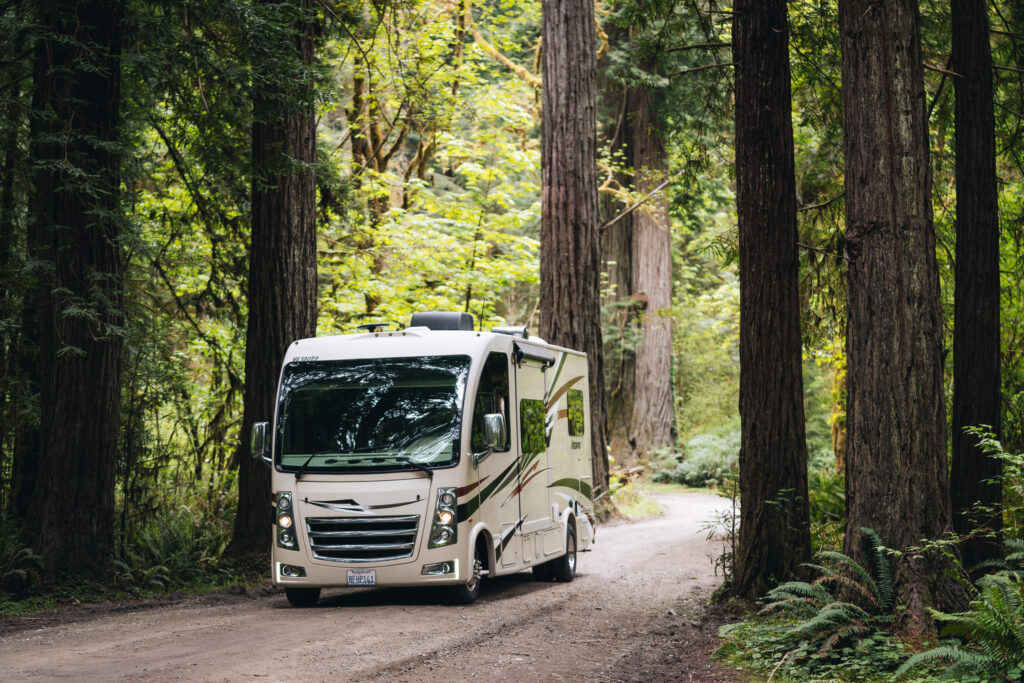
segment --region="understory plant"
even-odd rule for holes
[[[872,559],[871,571],[837,550],[816,553],[813,563],[803,566],[818,577],[810,581],[792,581],[781,584],[767,593],[761,601],[766,604],[754,618],[746,622],[724,626],[720,633],[726,641],[718,654],[735,665],[755,666],[760,672],[771,671],[770,678],[781,677],[797,680],[841,680],[860,681],[888,677],[905,658],[904,645],[889,634],[898,609],[893,600],[892,574],[888,551],[879,536],[872,530],[862,528]]]
[[[934,609],[929,611],[944,635],[956,638],[908,659],[895,674],[898,678],[924,666],[940,663],[945,667],[944,677],[956,680],[1021,680],[1024,676],[1024,573],[1014,570],[1004,570],[982,577],[977,583],[980,592],[967,611],[949,614]],[[1024,540],[1012,539],[1005,544],[1011,552],[1006,556],[1007,564],[1019,564],[1024,557]]]

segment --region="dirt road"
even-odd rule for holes
[[[192,597],[154,606],[106,607],[66,624],[44,616],[13,621],[0,628],[0,676],[5,680],[139,680],[233,681],[245,679],[370,681],[559,680],[592,681],[739,680],[706,660],[714,641],[715,619],[706,616],[703,603],[717,584],[710,559],[720,548],[707,543],[698,528],[728,501],[703,494],[676,494],[660,498],[665,516],[636,524],[599,527],[594,551],[580,555],[577,579],[568,584],[534,582],[529,572],[485,582],[480,599],[470,606],[448,606],[427,592],[407,589],[326,590],[316,609],[291,609],[282,594]]]

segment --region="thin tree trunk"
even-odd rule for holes
[[[993,108],[992,64],[987,11],[985,0],[952,0],[952,70],[962,77],[954,79],[955,96],[957,213],[954,312],[954,391],[953,395],[951,497],[956,531],[964,535],[979,527],[995,533],[994,538],[974,537],[961,547],[966,568],[1001,555],[999,534],[1002,528],[1001,461],[980,450],[977,437],[965,433],[965,428],[985,426],[999,435],[1001,414],[999,228],[997,198],[995,128]],[[979,502],[987,512],[973,510]]]
[[[630,441],[636,454],[648,454],[655,449],[672,445],[674,420],[671,373],[672,329],[669,314],[672,301],[672,257],[670,223],[664,191],[659,195],[651,197],[643,207],[634,212],[632,224],[632,286],[634,297],[642,298],[644,306],[640,319],[641,339],[635,353],[635,372]],[[633,90],[630,109],[632,117],[633,162],[636,192],[645,197],[662,183],[667,170],[667,154],[661,139],[649,88],[639,87]]]
[[[38,474],[26,521],[27,540],[42,557],[45,573],[105,577],[113,559],[114,474],[117,450],[122,339],[122,257],[119,196],[120,177],[119,136],[120,65],[122,6],[118,0],[84,0],[73,5],[49,0],[38,7],[40,22],[47,34],[36,43],[33,111],[36,117],[32,153],[36,168],[32,212],[35,255],[47,262],[38,297],[41,446]]]
[[[252,154],[255,173],[252,190],[252,230],[248,292],[249,312],[247,328],[243,419],[239,457],[239,506],[229,553],[241,556],[266,549],[271,532],[269,473],[263,464],[252,460],[248,453],[248,435],[254,422],[272,419],[281,360],[291,341],[315,335],[317,293],[315,180],[312,165],[315,160],[315,123],[312,98],[284,80],[284,74],[269,74],[269,84],[254,89],[254,121],[252,131]],[[302,14],[295,27],[293,59],[310,66],[314,60],[314,42],[311,15],[312,0],[297,0],[288,11]],[[268,8],[277,4],[267,0]]]
[[[630,342],[635,332],[637,302],[631,295],[633,286],[632,269],[632,213],[620,219],[600,233],[601,262],[609,293],[604,302],[604,327],[616,330],[615,334],[606,336],[603,341],[605,368],[608,448],[620,466],[626,466],[633,449],[630,439],[635,371],[635,354]],[[605,105],[602,113],[605,121],[602,131],[607,137],[605,144],[610,145],[613,158],[626,153],[631,143],[630,120],[628,108],[629,89],[614,88],[606,76],[599,79],[604,82],[599,95],[599,103]],[[612,193],[599,193],[599,219],[604,225],[626,207]],[[628,186],[631,180],[627,174],[615,171],[610,179],[612,186]],[[610,31],[610,41],[621,40],[620,32],[614,28]]]
[[[965,595],[953,575],[953,563],[939,552],[914,553],[906,551],[926,539],[937,539],[953,528],[947,480],[946,429],[941,349],[943,330],[931,202],[931,182],[917,3],[911,0],[880,3],[869,0],[847,0],[840,4],[843,85],[848,285],[847,381],[848,385],[845,553],[870,566],[860,527],[873,528],[890,547],[905,553],[894,560],[895,603],[907,606],[898,628],[914,635],[931,631],[927,607],[957,608]]]
[[[540,335],[548,341],[588,353],[592,452],[595,497],[607,492],[608,466],[604,432],[605,404],[601,327],[599,277],[600,269],[596,169],[595,89],[595,28],[593,3],[589,0],[543,0],[542,162],[541,301]]]
[[[735,64],[737,209],[739,229],[741,303],[740,314],[740,397],[741,439],[740,462],[741,519],[735,564],[734,593],[755,600],[776,583],[790,578],[810,553],[809,513],[807,503],[807,456],[802,386],[799,274],[787,13],[785,0],[736,0],[733,22],[733,51]]]

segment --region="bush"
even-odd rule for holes
[[[664,448],[654,456],[649,463],[652,479],[657,482],[671,482],[697,487],[714,486],[719,485],[726,479],[734,479],[738,477],[738,457],[740,445],[740,430],[733,428],[722,428],[715,431],[696,436],[686,444],[684,457]]]
[[[797,680],[840,680],[859,681],[888,676],[906,658],[904,645],[888,634],[897,612],[893,600],[891,568],[887,550],[878,536],[872,530],[862,529],[871,550],[872,571],[866,569],[847,556],[835,551],[820,552],[815,557],[817,564],[805,565],[819,575],[813,582],[794,581],[782,584],[767,593],[763,601],[767,603],[754,620],[722,627],[721,634],[727,641],[718,654],[737,664],[749,663],[762,671],[783,672]]]
[[[219,566],[220,557],[231,538],[231,516],[223,514],[224,510],[210,510],[204,500],[197,498],[185,504],[156,513],[143,528],[135,532],[127,544],[120,544],[115,563],[119,587],[137,592],[170,590],[198,583],[207,584],[226,578]]]
[[[1007,571],[985,576],[977,582],[981,592],[968,611],[950,614],[930,609],[933,618],[943,627],[943,634],[963,639],[958,643],[948,643],[911,657],[895,674],[899,677],[925,664],[940,662],[947,665],[946,676],[955,680],[966,680],[965,675],[985,674],[980,680],[1020,680],[1024,675],[1024,580],[1018,572]]]

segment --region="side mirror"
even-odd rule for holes
[[[268,440],[269,424],[266,422],[257,422],[252,425],[251,442],[251,454],[254,459],[260,460],[269,467],[273,463],[267,452],[269,449],[269,438]]]
[[[489,448],[496,450],[504,450],[507,436],[504,415],[500,413],[484,414],[483,423],[485,440]]]
[[[506,426],[503,414],[499,413],[483,415],[483,427],[484,435],[487,446],[483,452],[473,454],[473,460],[474,466],[478,466],[486,457],[496,450],[504,450],[504,445],[507,437],[506,430]]]

